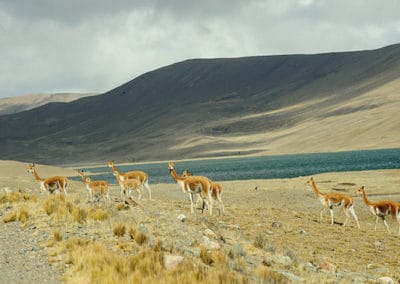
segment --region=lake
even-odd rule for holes
[[[179,176],[184,169],[188,169],[195,175],[201,175],[206,176],[215,181],[257,179],[288,178],[302,176],[309,176],[315,174],[327,172],[356,171],[382,169],[400,169],[400,149],[386,149],[382,150],[353,151],[330,153],[295,154],[287,155],[276,155],[257,157],[233,158],[227,158],[200,160],[183,161],[175,162],[175,168]],[[169,173],[167,162],[157,163],[150,163],[120,166],[116,165],[119,171],[124,172],[136,170],[141,170],[149,173],[149,183],[175,183]],[[111,169],[106,166],[102,167],[86,168],[84,170],[99,174],[94,178],[105,180],[113,184],[117,183],[111,172]]]

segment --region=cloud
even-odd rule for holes
[[[57,1],[47,0],[29,1],[0,1],[0,97],[40,92],[73,91],[91,91],[104,92],[126,82],[143,73],[171,63],[190,58],[230,57],[296,53],[310,53],[378,48],[386,45],[400,42],[400,21],[396,12],[400,10],[400,3],[394,0],[380,1],[365,0],[343,1],[312,0],[252,1],[187,1],[181,0],[161,1],[107,1],[103,0],[69,1]]]

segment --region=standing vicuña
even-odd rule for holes
[[[138,193],[138,200],[142,200],[141,199],[142,194],[140,188],[144,188],[143,187],[140,181],[136,179],[122,179],[121,175],[118,171],[114,170],[112,174],[116,177],[117,181],[121,188],[121,199],[125,199],[128,195],[129,198],[131,196],[130,192],[132,189],[132,191],[136,190]]]
[[[342,207],[346,217],[345,221],[343,225],[344,226],[346,225],[349,218],[349,211],[354,218],[357,224],[358,228],[360,228],[359,222],[356,214],[354,209],[354,205],[353,198],[345,194],[334,192],[325,193],[325,194],[321,193],[317,187],[313,178],[311,177],[306,183],[307,185],[312,187],[313,190],[317,196],[324,207],[321,211],[320,216],[321,223],[323,218],[323,214],[328,208],[331,216],[331,224],[335,223],[334,222],[333,217],[333,206]]]
[[[109,194],[108,186],[107,182],[102,180],[92,181],[90,177],[85,177],[84,173],[82,170],[78,171],[79,176],[81,176],[83,184],[84,183],[85,184],[88,191],[88,200],[92,200],[93,202],[94,195],[99,195],[106,198],[110,204],[111,200]]]
[[[28,165],[28,172],[32,173],[35,179],[39,182],[40,186],[41,189],[48,192],[48,193],[52,193],[57,189],[64,192],[65,195],[67,195],[67,190],[66,192],[67,187],[67,183],[68,181],[66,177],[62,176],[56,176],[45,178],[41,178],[38,174],[34,163]]]
[[[385,216],[390,215],[392,215],[393,219],[397,219],[397,221],[399,225],[399,235],[400,233],[400,204],[394,201],[386,200],[374,202],[370,201],[367,197],[364,186],[361,187],[361,188],[357,190],[357,194],[361,194],[365,203],[369,208],[372,213],[372,214],[376,216],[374,228],[375,231],[376,229],[377,223],[379,218],[381,218],[388,232],[390,233],[390,229],[385,219]]]
[[[221,196],[222,194],[222,187],[220,184],[213,182],[212,183],[212,197],[218,204],[219,215],[223,214],[224,212],[224,207]],[[182,177],[184,178],[189,176],[193,176],[193,174],[186,169],[182,173]],[[202,212],[204,211],[206,204],[200,196],[199,196],[196,202],[196,205],[200,200],[202,203]]]
[[[119,172],[117,168],[115,166],[113,161],[108,161],[108,165],[112,170],[112,171],[115,176],[114,172],[117,172],[118,176],[116,176],[118,179],[118,183],[120,186],[122,191],[124,191],[125,190],[123,186],[119,181],[123,182],[129,180],[138,180],[140,183],[140,185],[146,187],[147,190],[149,194],[149,199],[151,200],[152,199],[151,194],[151,188],[149,187],[148,180],[148,174],[142,171],[134,171],[123,173]]]
[[[174,168],[174,162],[168,162],[168,168],[172,177],[182,188],[183,192],[188,194],[191,204],[191,213],[194,213],[194,205],[193,198],[194,194],[200,194],[201,198],[207,203],[209,210],[209,214],[212,215],[212,202],[211,198],[212,188],[212,184],[211,180],[205,177],[201,176],[194,176],[182,177],[178,176]]]

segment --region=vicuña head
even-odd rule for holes
[[[184,169],[186,170],[183,170],[182,175],[182,177],[194,176],[193,175],[188,169]]]
[[[35,168],[35,164],[33,163],[28,165],[28,169],[27,172],[32,173],[34,172]]]
[[[306,186],[311,186],[313,181],[314,181],[313,177],[310,177],[306,182]]]
[[[172,162],[168,162],[168,168],[170,171],[174,170],[174,163]]]
[[[365,193],[365,188],[366,187],[362,186],[358,189],[357,189],[356,193],[362,195],[363,193],[364,191]]]

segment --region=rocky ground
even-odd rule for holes
[[[335,224],[330,226],[327,215],[323,222],[319,221],[320,204],[311,190],[305,187],[306,177],[275,180],[254,180],[221,182],[226,213],[219,217],[216,211],[210,217],[207,212],[190,214],[190,203],[176,184],[152,184],[153,200],[148,200],[146,193],[140,205],[121,206],[119,190],[114,184],[111,188],[112,201],[110,205],[87,203],[85,189],[81,183],[72,182],[68,198],[72,204],[89,212],[92,208],[101,208],[108,214],[108,218],[102,221],[93,220],[88,217],[81,222],[47,215],[43,205],[49,197],[37,192],[37,187],[30,176],[21,176],[17,183],[2,176],[3,191],[34,190],[27,193],[30,197],[16,202],[0,202],[0,218],[5,219],[10,213],[23,206],[32,216],[26,221],[1,222],[0,283],[74,282],[73,274],[86,277],[76,264],[69,260],[68,253],[61,252],[61,244],[75,238],[98,244],[119,255],[128,257],[137,253],[143,246],[134,242],[128,232],[118,236],[114,233],[116,226],[133,227],[147,235],[149,247],[160,239],[165,253],[165,265],[175,267],[173,263],[188,260],[199,263],[211,271],[219,269],[218,263],[222,263],[240,279],[254,283],[264,279],[273,278],[281,282],[326,282],[355,283],[388,281],[399,282],[400,278],[398,247],[400,237],[397,233],[397,226],[392,220],[388,219],[393,232],[389,235],[380,221],[377,231],[373,231],[374,218],[354,191],[365,184],[371,200],[391,199],[400,201],[398,186],[400,179],[400,170],[377,171],[320,174],[314,177],[322,192],[337,190],[354,196],[357,214],[360,220],[361,229],[357,229],[354,222],[343,228],[344,214],[339,210],[335,210]],[[211,253],[218,251],[222,260],[207,261],[202,254],[204,248]],[[59,233],[61,241],[54,244],[55,233]]]

